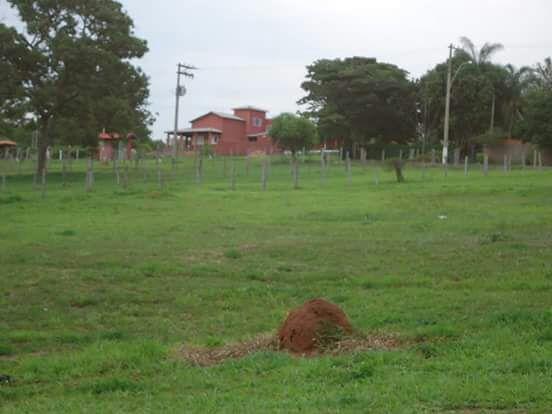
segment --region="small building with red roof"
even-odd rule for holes
[[[127,159],[132,159],[132,152],[135,147],[137,136],[133,133],[126,134],[126,138],[122,135],[116,132],[108,133],[104,130],[98,135],[99,145],[99,150],[98,157],[100,161],[106,162],[112,160],[119,159],[123,157]],[[126,154],[124,150],[125,140],[126,142]],[[119,153],[121,149],[122,155]]]

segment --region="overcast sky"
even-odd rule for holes
[[[300,86],[306,73],[305,66],[317,59],[353,56],[368,56],[398,65],[417,77],[447,57],[447,45],[464,35],[479,45],[487,41],[504,43],[506,49],[495,57],[495,62],[532,65],[552,54],[552,0],[338,0],[332,1],[314,0],[121,0],[135,22],[136,34],[148,40],[150,52],[139,64],[151,78],[151,111],[158,114],[153,138],[163,138],[163,131],[174,128],[174,94],[177,62],[189,63],[199,67],[195,79],[185,82],[189,93],[181,100],[180,127],[187,127],[189,120],[211,110],[229,112],[234,106],[247,105],[260,106],[270,111],[271,117],[283,111],[297,111],[296,101],[303,95]]]

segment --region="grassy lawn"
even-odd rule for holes
[[[32,177],[9,172],[5,190],[0,195],[0,373],[14,377],[13,383],[0,385],[0,412],[81,412],[329,412],[515,412],[546,413],[552,411],[552,171],[516,170],[506,175],[497,167],[487,178],[475,167],[468,178],[460,171],[450,171],[446,179],[439,169],[406,168],[406,184],[395,183],[391,172],[379,171],[379,186],[373,183],[378,168],[355,165],[350,183],[343,166],[334,163],[322,184],[316,159],[302,166],[299,190],[293,190],[288,163],[273,160],[267,192],[260,191],[260,161],[254,160],[247,175],[245,161],[237,161],[236,191],[230,189],[231,163],[220,160],[206,160],[204,182],[197,186],[191,159],[179,165],[173,178],[169,166],[164,166],[165,189],[159,190],[155,166],[150,164],[148,174],[131,166],[128,190],[116,185],[110,167],[97,165],[94,191],[84,191],[84,163],[76,165],[63,188],[59,168],[49,176],[45,199],[32,185]],[[174,356],[181,344],[214,347],[276,331],[289,309],[318,296],[339,304],[361,332],[397,335],[403,343],[399,348],[328,357],[301,359],[282,353],[266,352],[207,368],[195,367]]]

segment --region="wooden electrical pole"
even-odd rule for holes
[[[175,113],[174,128],[173,157],[175,161],[177,157],[178,129],[179,111],[179,103],[180,97],[183,97],[186,93],[186,89],[181,83],[181,76],[188,78],[193,78],[194,74],[190,71],[197,69],[195,67],[179,63],[177,65],[177,83],[175,95],[176,97]]]

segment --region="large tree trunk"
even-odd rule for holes
[[[51,117],[41,117],[39,120],[39,132],[37,145],[38,149],[37,176],[41,175],[47,164],[47,150],[50,144],[50,129]]]

